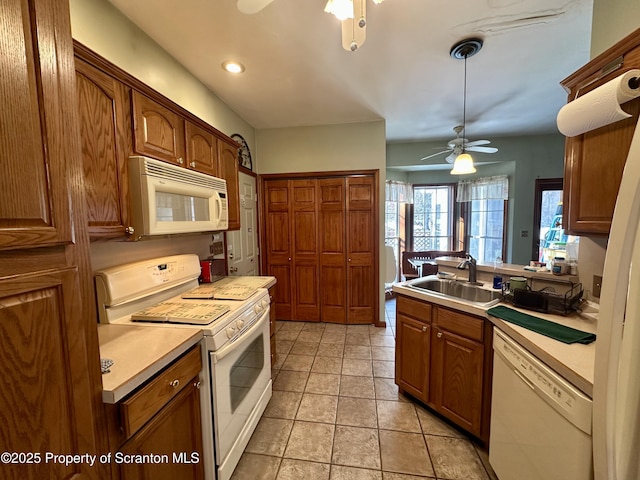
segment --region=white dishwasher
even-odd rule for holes
[[[592,440],[591,436],[592,414],[592,400],[574,387],[500,330],[494,327],[494,350],[493,383],[489,461],[500,480],[593,480]]]

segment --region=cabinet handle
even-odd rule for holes
[[[426,332],[428,327],[426,326],[422,326],[422,331],[425,332]]]
[[[132,235],[135,231],[134,227],[129,226],[125,228],[125,233],[129,235]]]
[[[198,381],[194,383],[194,387],[199,390],[201,387],[201,383],[202,382]]]
[[[291,261],[292,260],[291,257],[288,257],[288,261]]]
[[[351,258],[348,258],[348,262],[351,262],[352,261]]]
[[[181,157],[177,159],[177,163],[181,165],[185,163],[184,162],[183,157],[182,159]]]
[[[437,338],[442,338],[442,332],[439,332],[436,334]]]
[[[195,161],[191,161],[193,162],[190,162],[190,166],[193,168],[197,167],[196,166],[196,165]]]
[[[178,387],[180,383],[181,382],[177,379],[174,380],[170,382],[170,386],[174,388],[174,389]]]

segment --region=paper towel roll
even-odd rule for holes
[[[565,105],[559,112],[557,118],[557,126],[561,133],[569,137],[576,136],[632,116],[621,109],[620,105],[640,96],[640,88],[633,88],[629,86],[629,80],[635,77],[640,77],[640,69],[630,70],[588,93]]]

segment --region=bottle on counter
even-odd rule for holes
[[[503,282],[501,271],[503,263],[501,257],[497,256],[494,265],[493,288],[496,289],[502,289],[502,280]]]

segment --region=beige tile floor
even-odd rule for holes
[[[425,478],[443,480],[495,480],[495,475],[488,464],[486,452],[460,432],[413,400],[400,394],[394,382],[395,304],[393,300],[386,303],[387,328],[296,322],[278,322],[276,334],[278,361],[273,367],[273,396],[234,473],[232,480],[416,480]]]

